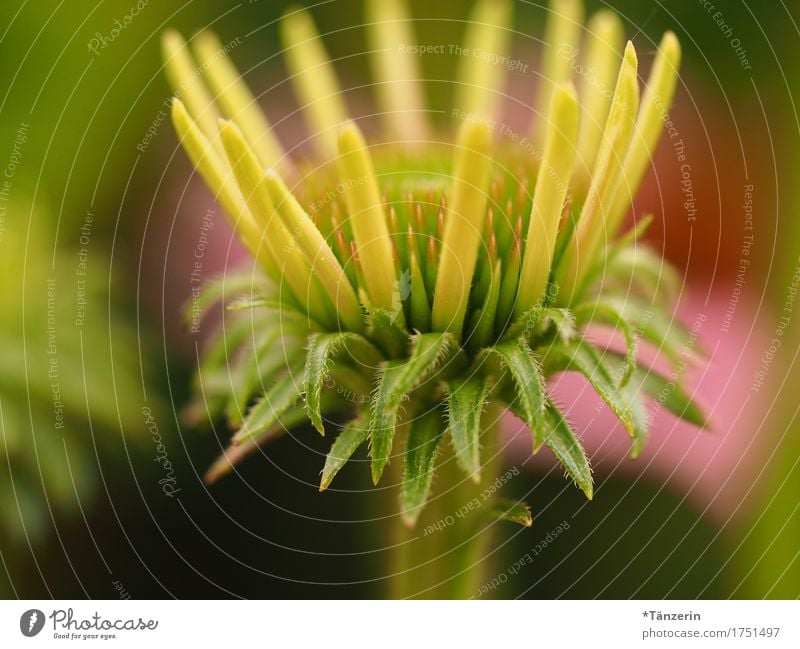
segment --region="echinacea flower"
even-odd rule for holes
[[[399,53],[414,39],[406,8],[400,0],[366,3],[377,97],[385,124],[385,140],[370,145],[350,118],[332,65],[307,11],[291,10],[283,18],[284,57],[317,153],[305,161],[290,158],[214,34],[199,32],[188,46],[176,32],[164,35],[166,70],[174,89],[173,122],[188,156],[227,212],[242,241],[264,270],[257,289],[247,284],[228,309],[253,315],[233,321],[211,345],[198,373],[199,404],[214,417],[224,411],[236,430],[231,447],[208,474],[214,480],[255,449],[307,420],[323,435],[334,423],[344,421],[322,469],[322,491],[360,446],[369,442],[372,479],[377,485],[390,461],[402,464],[401,508],[405,522],[414,524],[429,496],[435,466],[454,458],[466,475],[479,482],[493,432],[484,415],[488,403],[512,410],[530,427],[534,452],[546,446],[589,499],[594,492],[589,463],[578,437],[548,391],[547,378],[561,372],[582,373],[617,416],[632,437],[632,456],[639,454],[647,434],[646,397],[658,399],[673,413],[702,427],[705,418],[683,389],[636,359],[639,339],[675,361],[685,332],[672,325],[663,308],[675,299],[675,279],[662,260],[637,242],[651,218],[639,218],[633,229],[623,233],[623,221],[656,147],[675,91],[681,49],[674,33],[664,34],[641,99],[633,43],[624,44],[620,18],[606,9],[592,16],[582,38],[583,8],[578,0],[553,1],[531,132],[505,138],[491,129],[503,81],[494,62],[508,59],[510,2],[478,0],[468,24],[465,46],[488,55],[461,57],[454,102],[455,139],[437,131],[428,119],[416,58]],[[492,504],[498,517],[531,524],[524,504]],[[598,345],[586,332],[594,327],[611,327],[624,344]],[[208,288],[207,304],[218,297],[222,283]]]

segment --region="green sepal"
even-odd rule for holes
[[[276,440],[292,429],[307,421],[305,410],[302,404],[297,404],[287,410],[280,416],[275,424],[257,436],[246,439],[239,444],[230,444],[225,450],[209,468],[203,478],[205,484],[209,485],[214,483],[229,473],[238,465],[263,446]],[[337,405],[333,399],[323,397],[323,410],[327,412],[335,409]]]
[[[377,484],[387,464],[391,451],[399,409],[402,401],[409,398],[410,392],[428,376],[434,372],[448,351],[458,347],[457,341],[451,333],[439,333],[417,334],[412,337],[411,354],[407,360],[388,361],[380,373],[378,383],[373,395],[370,422],[370,430],[372,461],[371,466],[373,483]]]
[[[251,293],[257,284],[261,289],[266,280],[250,272],[233,272],[223,274],[213,278],[203,285],[201,289],[185,306],[183,310],[183,323],[185,327],[189,328],[199,323],[215,304],[222,304],[226,297],[237,298]]]
[[[327,328],[312,318],[293,303],[283,300],[268,296],[243,296],[234,300],[226,306],[227,310],[234,312],[257,309],[261,309],[276,313],[278,322],[286,329],[293,329],[303,331],[314,330],[323,331]]]
[[[488,292],[481,308],[473,313],[471,317],[471,332],[467,342],[468,347],[473,350],[479,350],[493,341],[495,322],[502,278],[502,262],[498,260],[488,282]]]
[[[209,341],[200,358],[192,379],[194,397],[182,413],[184,420],[196,427],[205,421],[213,421],[223,414],[230,392],[230,364],[234,362],[236,351],[245,340],[252,330],[252,324],[244,318],[232,318],[223,324]]]
[[[275,425],[284,413],[299,400],[302,385],[301,380],[302,364],[297,364],[277,380],[252,407],[248,412],[240,428],[232,438],[232,444],[239,444],[245,440],[256,436]]]
[[[664,376],[659,372],[640,363],[636,367],[629,387],[644,391],[647,396],[680,420],[685,421],[701,429],[709,429],[708,417],[701,406],[693,399],[681,385],[679,381]],[[613,350],[610,354],[622,361],[622,356]]]
[[[516,387],[515,394],[516,399],[519,403],[519,410],[521,417],[530,428],[533,439],[534,452],[538,451],[544,441],[544,419],[546,402],[545,381],[541,366],[523,337],[516,341],[503,343],[484,349],[479,356],[475,363],[480,362],[490,355],[496,356],[500,360],[501,366],[509,371]]]
[[[620,376],[616,384],[621,388],[626,386],[636,366],[636,359],[637,339],[631,326],[618,309],[613,305],[603,301],[587,303],[575,308],[574,313],[577,323],[581,325],[600,322],[608,324],[621,331],[624,337],[626,346],[626,353],[623,363],[619,372]]]
[[[329,374],[331,364],[335,356],[346,349],[355,363],[367,363],[375,369],[382,359],[380,352],[366,339],[358,334],[347,332],[339,333],[314,333],[309,337],[307,350],[303,383],[306,411],[311,422],[317,431],[324,435],[324,428],[320,408],[320,400],[324,383]]]
[[[559,338],[564,342],[568,342],[577,336],[577,330],[575,318],[570,309],[552,307],[534,306],[522,313],[513,323],[504,335],[502,340],[512,340],[524,336],[528,338],[539,335],[545,329],[550,326],[554,327]]]
[[[486,513],[489,517],[499,521],[506,521],[516,523],[525,527],[531,527],[533,522],[533,517],[529,506],[523,501],[519,501],[501,498],[496,498]]]
[[[397,315],[383,309],[372,308],[366,317],[368,337],[378,345],[384,354],[390,358],[396,358],[403,355],[408,345],[409,334],[406,330],[398,321]]]
[[[332,446],[326,458],[321,477],[320,486],[320,491],[326,490],[336,475],[347,462],[362,443],[366,441],[369,436],[369,429],[366,417],[360,416],[344,425]]]
[[[459,464],[477,483],[480,478],[480,420],[489,391],[488,382],[483,378],[475,376],[464,379],[454,379],[445,383],[448,394],[447,401],[447,420],[453,446]]]
[[[548,348],[544,359],[549,373],[563,371],[576,371],[583,375],[589,382],[601,398],[611,409],[629,433],[633,435],[635,431],[635,425],[628,397],[619,388],[613,377],[613,373],[609,367],[607,362],[598,350],[586,340],[577,339],[567,344],[559,343]]]
[[[589,461],[583,448],[567,420],[556,406],[550,401],[546,412],[547,430],[545,444],[554,454],[571,478],[590,500],[593,498],[593,481]]]
[[[401,501],[402,517],[405,524],[410,527],[414,525],[430,493],[436,457],[442,440],[445,427],[441,410],[437,407],[410,421],[405,455]]]

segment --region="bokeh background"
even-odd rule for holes
[[[182,418],[202,337],[180,325],[180,307],[192,293],[191,258],[202,245],[204,278],[247,262],[178,145],[168,117],[169,92],[160,61],[159,34],[170,26],[187,34],[211,26],[225,43],[238,39],[231,54],[289,147],[304,139],[282,63],[276,21],[289,4],[282,0],[149,2],[132,0],[8,0],[0,4],[0,565],[2,597],[173,597],[352,598],[381,596],[385,585],[380,527],[386,496],[367,489],[365,471],[343,471],[338,489],[320,496],[314,486],[328,442],[308,430],[286,437],[211,489],[200,479],[229,433],[184,425]],[[710,361],[693,372],[700,399],[712,414],[713,431],[698,431],[660,416],[648,451],[634,464],[627,458],[609,419],[587,417],[582,428],[599,484],[589,504],[544,457],[532,461],[512,443],[507,462],[521,470],[507,488],[533,505],[534,527],[510,531],[491,556],[499,575],[538,546],[534,561],[506,578],[494,596],[539,598],[800,597],[800,425],[798,415],[798,319],[791,302],[800,266],[798,68],[800,1],[718,0],[712,11],[704,1],[587,1],[588,12],[607,5],[620,13],[647,69],[662,31],[672,28],[683,43],[684,57],[673,119],[685,148],[686,163],[678,163],[672,141],[664,140],[634,209],[657,216],[648,240],[680,269],[686,288],[681,308],[688,325],[702,316],[701,337]],[[355,115],[369,114],[370,97],[362,0],[327,0],[312,8]],[[459,43],[470,2],[410,0],[420,43]],[[545,2],[515,2],[514,56],[534,67],[539,62]],[[421,59],[432,109],[447,111],[452,94],[453,57],[432,56]],[[507,94],[530,103],[536,89],[529,75],[510,76]],[[509,101],[507,120],[521,118]]]

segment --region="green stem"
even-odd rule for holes
[[[500,466],[498,438],[502,410],[491,405],[482,416],[487,425],[481,435],[481,453],[483,461],[480,484],[475,484],[458,465],[448,443],[441,454],[435,475],[433,493],[414,529],[407,529],[397,516],[388,520],[388,576],[386,596],[395,599],[411,598],[434,599],[463,599],[475,597],[490,573],[490,563],[487,555],[490,548],[493,525],[486,513],[491,503],[484,495],[485,490],[498,478]],[[396,498],[390,506],[397,508]],[[393,476],[397,485],[400,476]]]

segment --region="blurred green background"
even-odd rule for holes
[[[0,167],[6,168],[0,195],[0,408],[3,442],[0,452],[0,592],[6,597],[302,597],[368,597],[380,595],[382,572],[377,501],[357,472],[345,472],[339,491],[320,496],[314,484],[327,443],[315,435],[287,437],[242,467],[242,472],[207,490],[200,478],[228,433],[187,429],[181,423],[197,341],[177,325],[177,306],[187,293],[186,250],[195,245],[208,197],[196,182],[184,196],[189,168],[163,111],[170,94],[160,65],[159,34],[169,26],[188,34],[210,25],[224,41],[242,37],[232,55],[274,122],[286,118],[283,138],[298,142],[275,23],[288,3],[263,0],[240,3],[206,0],[144,3],[128,22],[135,0],[7,1],[0,4]],[[753,431],[756,465],[733,479],[747,481],[746,498],[726,516],[711,516],[656,475],[604,475],[596,500],[587,506],[560,476],[527,470],[513,483],[514,494],[531,502],[537,519],[531,530],[514,531],[492,557],[499,569],[512,564],[567,518],[571,528],[496,592],[500,597],[800,597],[800,424],[792,386],[800,378],[794,322],[757,401],[752,403],[764,425]],[[651,53],[666,28],[677,32],[685,51],[677,111],[692,139],[697,198],[704,218],[692,229],[669,213],[680,208],[681,196],[666,197],[666,221],[652,235],[698,286],[730,286],[741,248],[740,202],[743,181],[759,187],[755,258],[744,288],[757,308],[736,316],[774,330],[800,255],[797,176],[800,127],[797,114],[800,2],[718,2],[753,68],[746,71],[720,27],[699,1],[619,2],[587,2],[588,11],[607,5],[621,13],[640,52]],[[339,72],[355,112],[369,112],[369,71],[360,0],[330,0],[312,8]],[[422,43],[459,42],[469,3],[411,1]],[[535,64],[546,10],[540,2],[515,3],[515,56]],[[453,59],[430,57],[423,63],[433,108],[447,110]],[[207,269],[226,267],[228,233],[216,228],[220,252]]]

